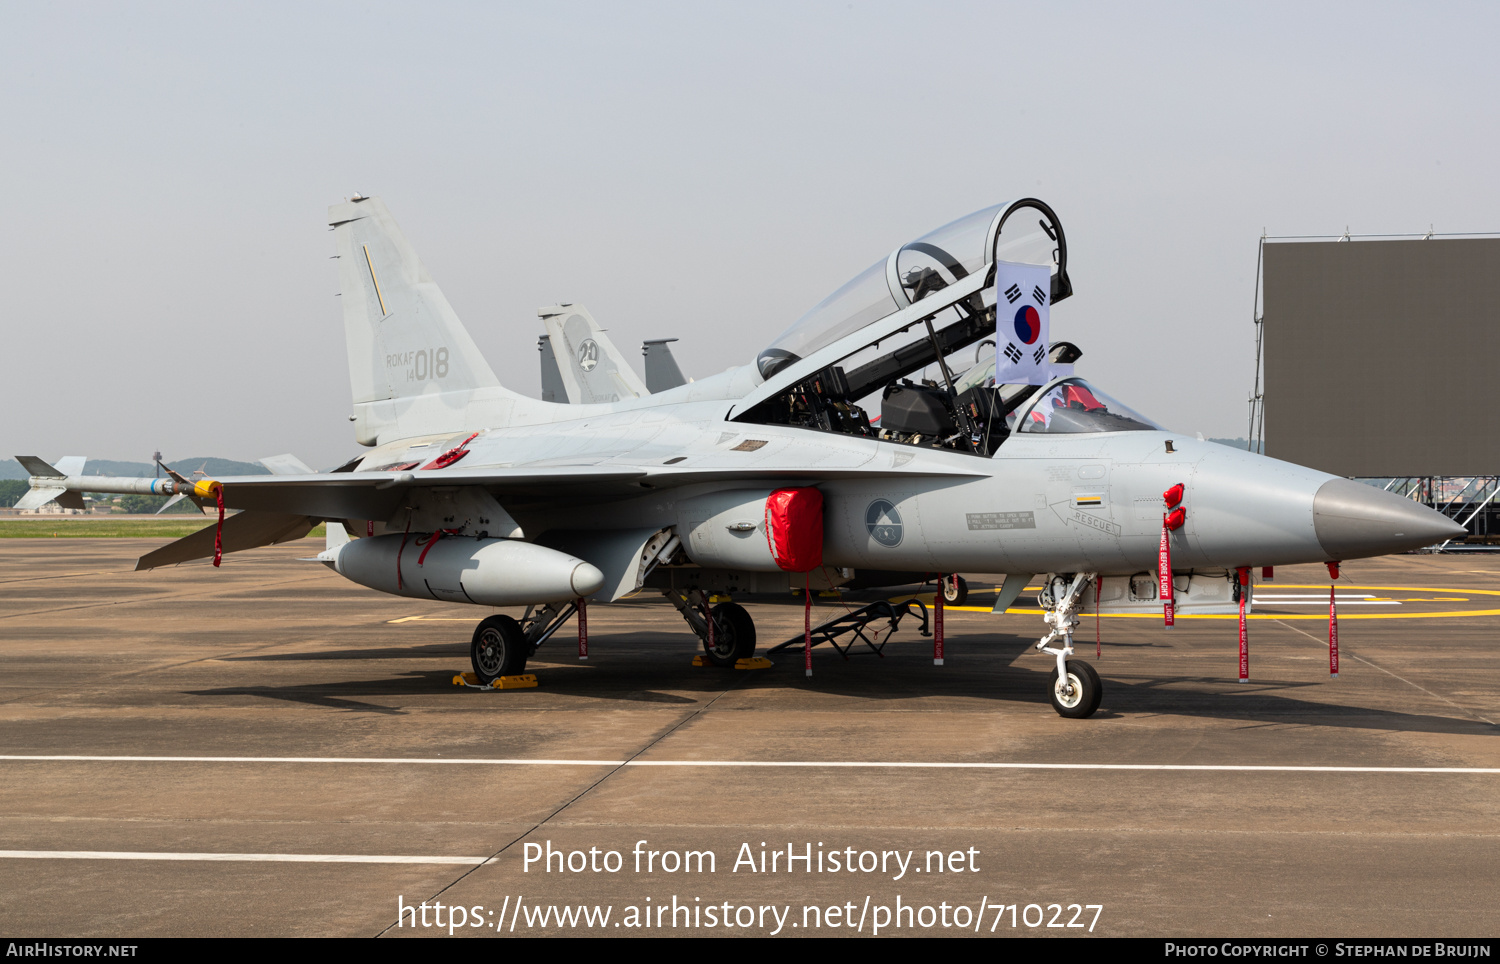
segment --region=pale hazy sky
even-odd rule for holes
[[[3,453],[131,459],[212,455],[246,459],[287,451],[325,467],[355,453],[327,205],[356,192],[382,196],[506,385],[537,394],[537,305],[581,301],[634,359],[642,338],[672,336],[684,371],[700,377],[746,361],[807,308],[898,244],[990,202],[1031,194],[1050,202],[1066,227],[1076,296],[1053,312],[1053,334],[1085,349],[1079,370],[1113,395],[1177,430],[1242,436],[1253,363],[1252,301],[1259,234],[1498,231],[1496,5],[831,3],[757,4],[113,4],[10,2],[0,7],[0,270],[4,304]]]

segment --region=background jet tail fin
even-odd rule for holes
[[[582,305],[557,305],[537,309],[544,324],[563,388],[570,403],[607,403],[649,394],[645,385],[587,310]]]
[[[477,391],[499,389],[496,376],[380,198],[357,197],[329,208],[329,221],[335,235],[344,322],[357,437],[362,444],[371,444],[396,421],[398,409],[410,409],[413,398],[438,395],[429,403],[460,413]]]
[[[541,335],[537,343],[540,355],[540,373],[542,392],[541,398],[545,402],[566,404],[570,401],[567,395],[550,335]]]
[[[643,344],[642,351],[645,361],[645,381],[650,392],[654,394],[686,384],[687,380],[677,363],[669,346],[676,338],[646,340]]]

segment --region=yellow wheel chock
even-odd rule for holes
[[[470,672],[464,672],[455,675],[452,679],[452,685],[485,690],[492,689],[517,689],[534,688],[538,686],[537,677],[533,674],[525,674],[513,676],[503,676],[496,679],[487,685],[480,683],[477,674]]]

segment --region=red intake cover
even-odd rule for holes
[[[1165,491],[1163,495],[1167,508],[1171,509],[1179,505],[1183,498],[1185,490],[1183,483],[1178,483]]]
[[[1185,521],[1185,508],[1178,507],[1174,509],[1166,516],[1165,525],[1168,530],[1175,531],[1183,525]]]
[[[780,489],[772,492],[766,500],[766,530],[772,558],[783,571],[808,572],[822,565],[823,533],[823,499],[821,491],[814,487]]]

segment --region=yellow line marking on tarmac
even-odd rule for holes
[[[1371,613],[1339,613],[1339,620],[1388,619],[1413,619],[1500,616],[1500,609],[1484,609],[1435,612]],[[1500,590],[1437,588],[1431,587],[1345,585],[1337,588],[1348,591],[1466,593],[1500,597]],[[1268,613],[1247,614],[1247,620],[1310,620],[1327,621],[1327,613],[1274,614]],[[1221,620],[1238,619],[1238,613],[1220,614],[1192,614],[1178,611],[1174,617],[1178,619],[1214,619]],[[1160,611],[1139,612],[1098,614],[1104,618],[1135,618],[1162,619]],[[1327,589],[1329,584],[1291,584],[1277,583],[1269,589]],[[1031,608],[1009,608],[1005,614],[1030,615],[1041,615],[1043,610]],[[962,606],[945,606],[945,611],[991,612],[991,608]],[[1469,601],[1465,596],[1457,598],[1394,600],[1404,602],[1424,602]]]
[[[473,617],[441,617],[418,615],[414,615],[395,619],[387,620],[387,624],[397,624],[415,621],[448,621],[471,622],[475,621]]]
[[[1475,617],[1500,615],[1500,609],[1412,613],[1339,613],[1339,621],[1359,619],[1418,619],[1448,617]],[[1250,620],[1328,620],[1327,614],[1280,614],[1250,613],[1246,618]],[[1194,614],[1177,611],[1174,619],[1238,619],[1238,614]],[[1161,612],[1121,613],[1101,613],[1102,618],[1162,618]],[[991,613],[991,608],[945,606],[945,611],[957,611]],[[1041,615],[1043,610],[1012,608],[1005,610],[1006,614],[1025,615]]]

